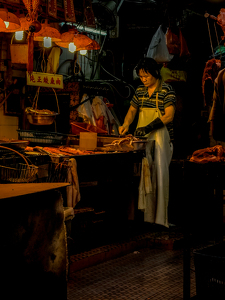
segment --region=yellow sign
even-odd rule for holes
[[[36,72],[30,72],[32,73],[26,72],[27,78],[27,85],[38,86],[43,87],[56,88],[63,89],[63,75],[46,73]]]

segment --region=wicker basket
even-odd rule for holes
[[[21,163],[14,166],[0,166],[0,179],[2,182],[19,183],[27,183],[35,181],[37,178],[38,171],[38,167],[33,165],[21,164]]]

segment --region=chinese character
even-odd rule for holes
[[[51,79],[50,84],[55,84],[54,78],[52,76]]]
[[[56,83],[57,85],[61,85],[61,80],[58,78],[57,77]]]
[[[43,81],[45,82],[43,83],[49,84],[48,79],[48,77],[44,77]]]
[[[38,76],[37,82],[43,83],[42,82],[41,76]]]
[[[33,74],[30,75],[30,80],[31,82],[35,82],[35,78]]]

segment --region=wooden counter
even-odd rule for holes
[[[22,183],[24,184],[18,183],[20,184],[0,184],[0,199],[4,199],[14,197],[26,195],[50,190],[68,186],[70,184],[66,183]]]

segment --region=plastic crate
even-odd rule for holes
[[[194,255],[195,270],[196,282],[196,289],[197,299],[210,299],[214,300],[215,299],[219,300],[221,299],[225,300],[225,243],[221,241],[221,243],[210,246],[193,251]]]
[[[50,144],[57,145],[61,145],[66,143],[66,135],[60,134],[62,133],[50,132],[45,132],[29,130],[22,130],[18,129],[19,138],[22,140],[26,140],[31,142],[32,143]]]

